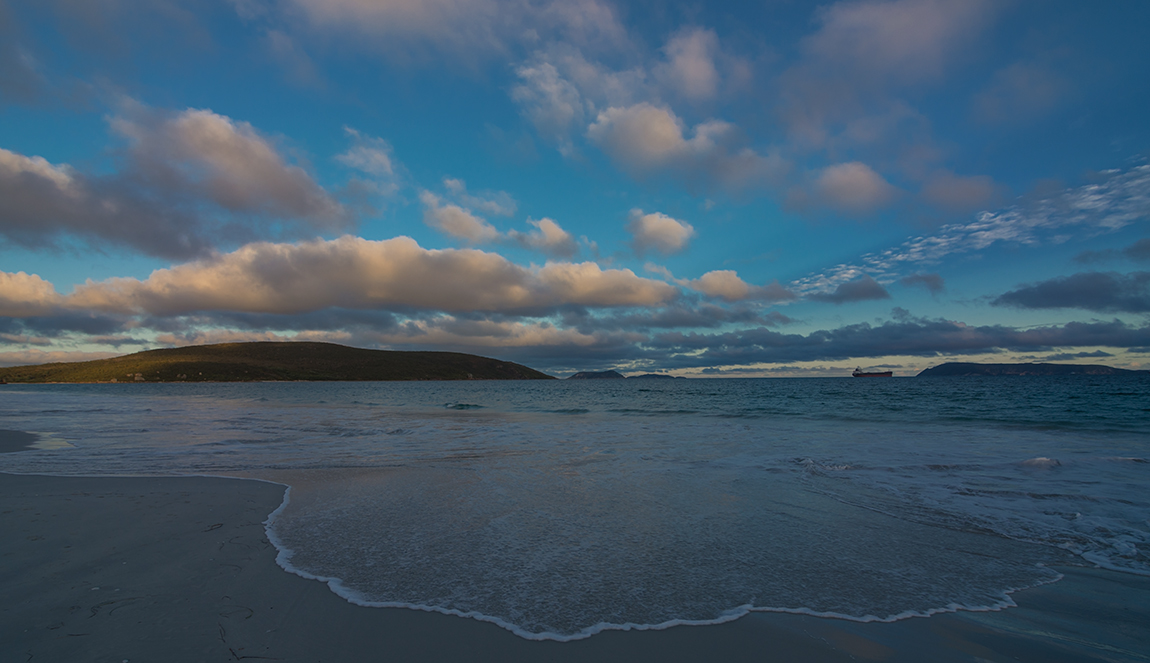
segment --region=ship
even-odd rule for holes
[[[859,368],[857,366],[851,375],[856,378],[865,377],[893,377],[893,371],[884,371],[880,372],[868,371],[864,372]]]

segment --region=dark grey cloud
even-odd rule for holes
[[[108,335],[124,331],[130,324],[130,319],[126,317],[83,313],[60,313],[60,314],[20,318],[0,317],[0,333],[21,334],[55,337],[69,333],[76,333],[90,335]]]
[[[890,299],[890,295],[885,288],[871,277],[865,275],[858,279],[840,284],[832,293],[819,293],[808,295],[809,299],[837,304],[869,300]]]
[[[875,326],[865,323],[850,325],[831,330],[818,330],[807,335],[782,333],[764,328],[717,334],[682,333],[676,332],[657,335],[647,345],[652,349],[659,350],[677,367],[695,367],[828,360],[907,355],[927,357],[1009,351],[1043,351],[1080,346],[1139,347],[1150,343],[1150,326],[1134,327],[1118,321],[1086,323],[1071,322],[1065,325],[1019,330],[999,325],[974,327],[953,321],[917,318],[890,322]]]
[[[1115,356],[1111,353],[1100,350],[1090,352],[1062,353],[1042,357],[1042,361],[1069,361],[1086,358],[1106,358]]]
[[[1127,274],[1111,272],[1083,272],[1026,286],[1003,294],[992,301],[992,305],[1037,309],[1076,308],[1101,312],[1122,312],[1141,313],[1150,312],[1150,272],[1134,272]]]
[[[1075,256],[1074,260],[1079,263],[1090,264],[1120,259],[1125,259],[1137,262],[1150,262],[1150,238],[1143,238],[1122,249],[1114,249],[1099,251],[1086,251]]]
[[[945,283],[943,279],[939,274],[931,273],[916,273],[903,277],[900,281],[901,284],[907,286],[921,286],[930,291],[932,295],[937,295],[945,290]]]

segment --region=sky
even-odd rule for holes
[[[0,365],[95,359],[161,347],[257,340],[325,341],[366,348],[468,352],[525,364],[560,377],[579,371],[662,372],[696,377],[837,376],[859,366],[909,375],[946,361],[1091,363],[1150,369],[1150,4],[1140,0],[879,0],[722,2],[566,0],[0,0]]]

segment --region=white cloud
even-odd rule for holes
[[[593,263],[550,262],[538,268],[521,267],[496,254],[475,250],[427,250],[406,236],[378,242],[347,236],[332,240],[318,240],[293,244],[253,243],[226,254],[153,272],[146,280],[119,278],[81,284],[64,300],[67,307],[166,316],[205,311],[230,311],[293,314],[330,308],[465,311],[511,311],[575,305],[592,307],[653,306],[668,302],[676,296],[676,287],[637,276],[629,270],[603,269]]]
[[[490,242],[498,238],[501,233],[483,219],[456,205],[443,203],[440,197],[428,191],[424,190],[418,195],[425,208],[423,218],[426,224],[447,234],[474,243]]]
[[[527,221],[537,229],[524,234],[513,230],[508,232],[508,237],[526,247],[541,251],[554,257],[569,258],[575,255],[578,247],[572,235],[563,229],[558,223],[548,218]]]
[[[845,212],[864,213],[873,211],[889,203],[897,195],[897,190],[866,164],[858,162],[850,162],[829,166],[822,171],[815,184],[816,191],[827,205]]]
[[[651,249],[666,255],[679,252],[685,249],[689,241],[695,234],[695,230],[689,223],[675,219],[662,213],[645,213],[640,209],[632,209],[630,215],[630,219],[626,227],[627,231],[633,235],[632,244],[636,253],[641,255]]]

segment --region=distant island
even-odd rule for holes
[[[371,350],[317,342],[249,342],[151,350],[103,360],[0,368],[0,381],[13,383],[178,382],[316,381],[502,380],[550,379],[554,377],[518,364],[463,353]]]
[[[1058,364],[1042,363],[1002,364],[988,364],[952,362],[926,369],[919,373],[917,377],[994,376],[1051,376],[1074,375],[1148,375],[1150,371],[1122,369],[1100,365]]]
[[[613,379],[687,379],[681,376],[673,376],[665,374],[656,374],[652,373],[632,376],[625,376],[613,370],[599,372],[578,372],[566,379],[574,380]]]

